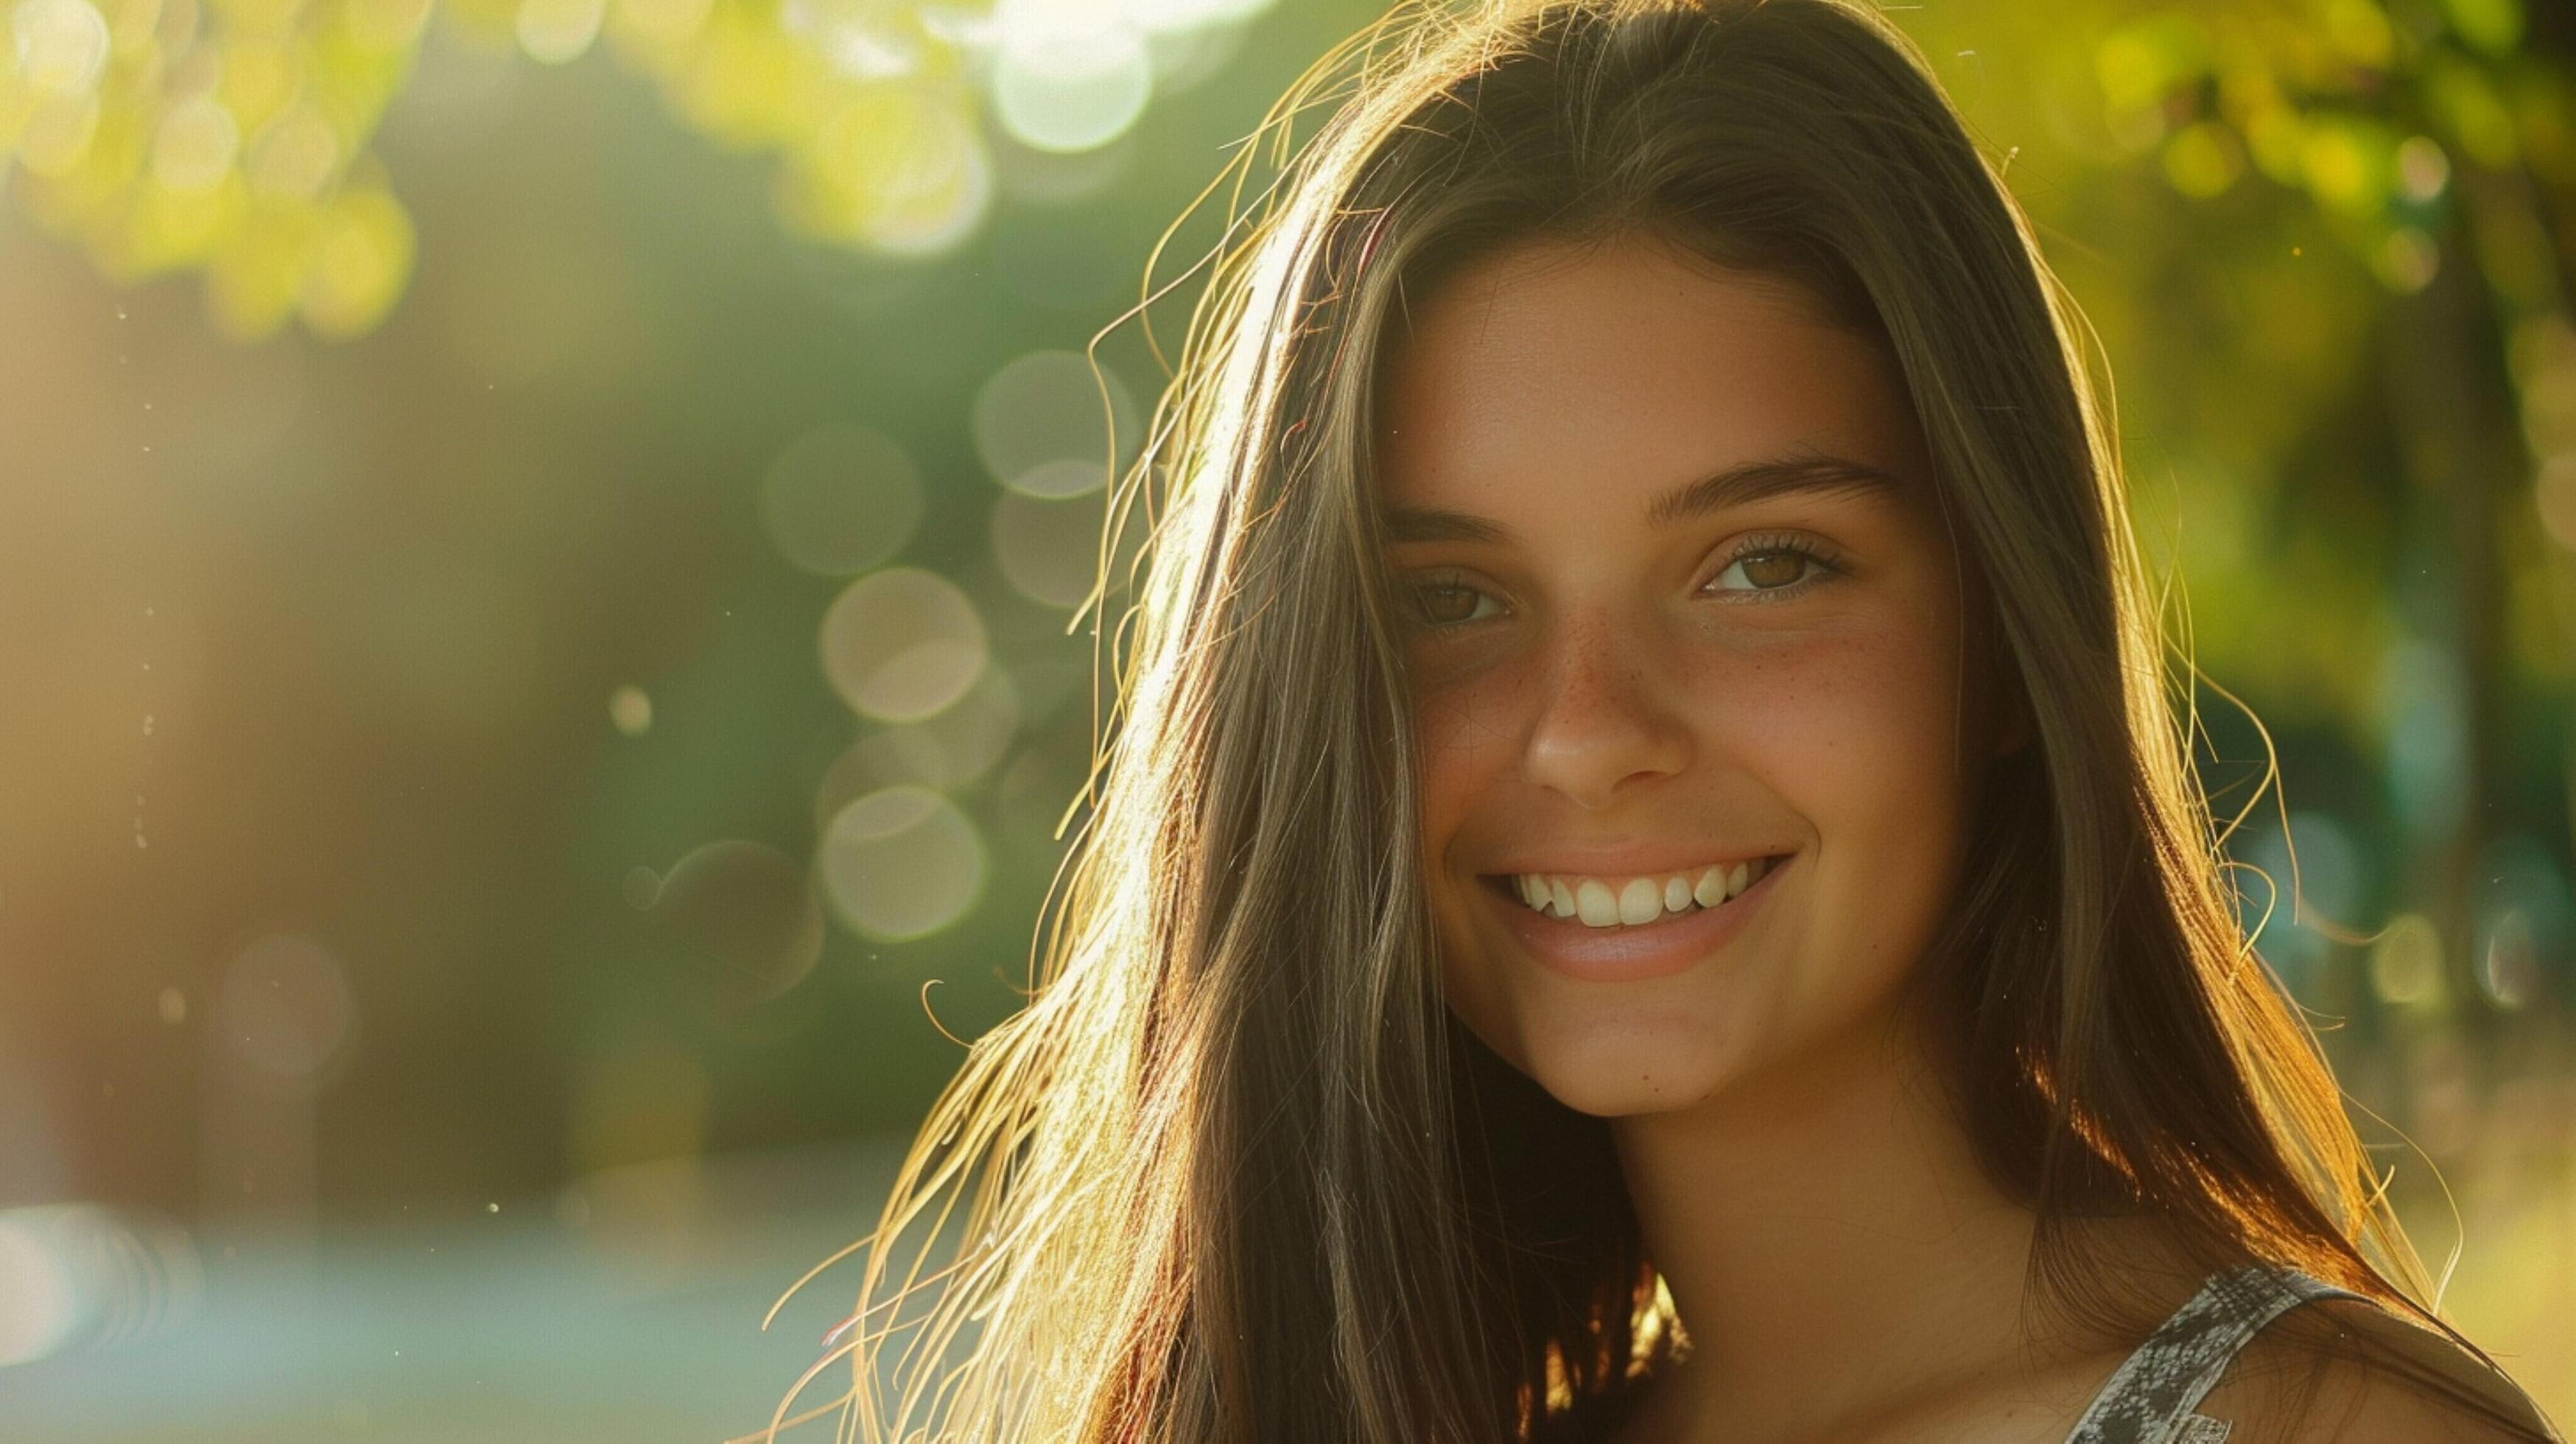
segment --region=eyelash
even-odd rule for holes
[[[1795,555],[1812,563],[1805,577],[1781,587],[1728,589],[1757,604],[1766,604],[1804,593],[1842,570],[1834,553],[1808,540],[1788,533],[1748,537],[1729,555],[1717,574],[1721,576],[1748,558],[1778,555]],[[1434,590],[1479,590],[1464,584],[1460,573],[1450,572],[1414,587],[1416,593]],[[1453,631],[1490,618],[1445,622],[1417,617],[1417,624],[1433,632]]]

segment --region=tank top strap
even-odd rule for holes
[[[2271,1320],[2312,1298],[2363,1297],[2295,1269],[2255,1263],[2211,1275],[2196,1294],[2164,1321],[2111,1375],[2067,1437],[2066,1444],[2223,1444],[2231,1427],[2194,1411],[2238,1352]]]

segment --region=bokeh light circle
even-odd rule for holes
[[[203,1295],[203,1266],[185,1231],[153,1216],[131,1214],[93,1204],[72,1203],[0,1209],[0,1369],[72,1350],[130,1344],[165,1332],[192,1314]]]
[[[842,699],[860,715],[883,721],[908,722],[931,717],[957,701],[980,676],[988,657],[987,631],[971,599],[947,578],[921,568],[897,567],[871,573],[852,582],[828,608],[819,631],[823,670]]]
[[[629,737],[639,736],[650,730],[653,719],[653,709],[650,695],[638,686],[627,684],[614,689],[608,698],[607,709],[611,722],[618,732]]]
[[[2428,1009],[2439,1007],[2445,1000],[2443,948],[2439,932],[2428,916],[2414,911],[2399,914],[2385,927],[2370,949],[2368,968],[2372,988],[2383,1002],[2402,1007]]]
[[[984,843],[972,821],[940,792],[907,783],[863,795],[835,814],[819,845],[816,871],[835,912],[856,932],[879,941],[905,941],[938,932],[965,916],[983,890],[987,867]]]
[[[605,13],[604,0],[519,0],[514,27],[521,48],[531,59],[544,64],[563,64],[579,57],[590,48],[601,28]]]
[[[946,107],[931,112],[924,142],[916,147],[913,160],[880,195],[878,205],[858,235],[880,252],[896,256],[927,257],[953,250],[979,229],[992,206],[997,186],[993,163],[983,136],[968,116]]]
[[[821,575],[854,575],[882,564],[902,549],[917,527],[924,511],[924,489],[916,467],[898,442],[869,427],[833,423],[808,432],[780,451],[765,474],[758,501],[764,527],[779,552],[798,568]]]
[[[957,703],[929,720],[878,727],[857,738],[826,769],[815,794],[815,820],[819,834],[845,806],[865,793],[906,783],[950,791],[982,780],[1001,761],[1018,735],[1024,709],[1019,689],[1005,669],[993,665]]]
[[[1065,608],[1077,607],[1091,592],[1098,576],[1105,511],[1100,497],[1045,500],[1007,491],[996,499],[990,522],[992,548],[999,571],[1016,591],[1040,604]]]
[[[252,143],[244,164],[244,174],[253,191],[262,195],[306,199],[318,193],[338,169],[343,151],[340,135],[325,117],[307,103],[265,124]]]
[[[2478,981],[2485,996],[2497,1007],[2512,1011],[2528,1005],[2547,984],[2547,973],[2541,960],[2530,916],[2520,908],[2508,907],[2488,915],[2480,921],[2478,944]]]
[[[278,934],[261,937],[244,949],[225,974],[218,997],[214,1026],[223,1046],[263,1076],[292,1092],[310,1090],[318,1076],[347,1046],[357,1018],[354,1001],[338,961],[323,945],[308,937]]]
[[[1090,766],[1086,750],[1062,738],[1035,742],[1004,767],[996,782],[996,827],[1002,832],[1006,845],[1031,847],[1052,852],[1059,846],[1056,830],[1060,826],[1078,822],[1079,814],[1067,817],[1090,783]]]
[[[778,203],[788,224],[810,236],[899,256],[926,257],[954,249],[981,225],[993,202],[996,182],[992,157],[971,105],[972,90],[951,82],[884,81],[861,86],[843,95],[791,154],[791,164],[782,171]]]
[[[306,324],[319,335],[342,338],[358,335],[376,325],[400,295],[413,267],[417,241],[408,213],[388,191],[353,186],[335,195],[323,210],[309,268],[300,279],[298,305]]]
[[[159,185],[174,193],[194,195],[210,191],[230,174],[240,146],[240,131],[231,111],[213,97],[200,95],[176,102],[164,113],[154,133],[151,160],[152,175]]]
[[[639,912],[651,909],[660,898],[662,887],[662,877],[651,868],[639,865],[629,869],[620,882],[620,896],[628,906]]]
[[[779,850],[754,841],[731,839],[706,844],[688,853],[661,876],[650,905],[652,914],[688,943],[707,970],[701,980],[726,1001],[740,1004],[775,996],[808,975],[819,958],[822,942],[822,917],[803,868]]]
[[[976,450],[991,475],[1006,488],[1037,497],[1062,498],[1102,489],[1110,477],[1104,466],[1110,438],[1104,424],[1114,424],[1121,464],[1134,452],[1138,436],[1131,396],[1115,372],[1103,367],[1097,381],[1089,358],[1071,350],[1042,350],[1022,355],[1000,369],[980,388],[971,406],[970,425]],[[1108,390],[1108,423],[1104,423],[1102,388]]]
[[[1038,150],[1069,152],[1089,150],[1113,140],[1136,123],[1151,96],[1153,66],[1141,35],[1121,16],[1075,13],[1054,5],[1004,3],[996,19],[1001,37],[991,79],[995,110],[1007,133]]]
[[[10,17],[17,72],[31,88],[60,95],[86,94],[96,86],[111,51],[111,31],[102,13],[86,0],[21,0]]]

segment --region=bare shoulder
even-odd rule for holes
[[[2257,1333],[2200,1405],[2198,1412],[2235,1423],[2229,1438],[2249,1444],[2519,1444],[2564,1438],[2519,1386],[2447,1337],[2401,1315],[2360,1299],[2323,1299],[2296,1307]]]

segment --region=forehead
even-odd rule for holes
[[[1555,241],[1524,242],[1467,265],[1424,294],[1407,294],[1389,332],[1377,397],[1378,486],[1390,502],[1461,505],[1523,480],[1554,496],[1579,483],[1587,493],[1624,483],[1660,488],[1685,475],[1801,451],[1853,456],[1907,477],[1923,472],[1921,443],[1909,400],[1882,347],[1829,321],[1819,303],[1796,285],[1756,273],[1721,270],[1645,239],[1578,247]]]

